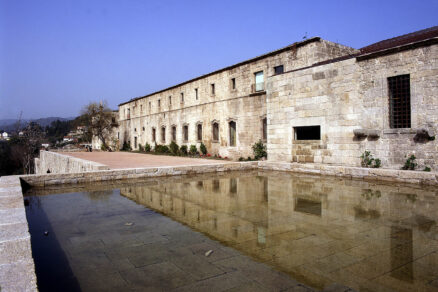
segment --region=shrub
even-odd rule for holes
[[[156,145],[154,151],[156,153],[160,154],[165,153],[169,153],[170,151],[168,146],[166,145]]]
[[[147,143],[146,143],[144,148],[145,152],[150,152],[151,150],[151,145]]]
[[[362,167],[375,168],[380,168],[381,166],[381,160],[377,158],[378,159],[373,158],[373,156],[370,151],[364,151],[364,153],[360,156],[361,160],[361,165]]]
[[[190,149],[189,151],[191,155],[196,155],[197,153],[197,149],[196,145],[190,145]]]
[[[188,149],[187,145],[182,145],[180,148],[180,150],[181,154],[185,156],[186,155],[188,154]]]
[[[427,166],[424,166],[426,167],[422,170],[426,172],[430,172],[431,170],[431,168]]]
[[[258,141],[260,142],[255,143],[252,147],[255,159],[258,160],[264,157],[267,158],[266,145],[265,146],[261,140]]]
[[[140,152],[143,152],[144,150],[143,146],[141,145],[143,144],[139,144],[138,147]]]
[[[122,151],[131,151],[131,147],[130,142],[124,141],[122,148]]]
[[[101,150],[104,151],[108,151],[109,147],[105,146],[107,145],[102,144],[101,146]]]
[[[244,158],[243,157],[239,157],[238,161],[244,161]]]
[[[415,162],[416,158],[415,155],[411,154],[407,159],[403,167],[401,168],[404,170],[415,170],[417,163]]]
[[[176,155],[177,155],[179,151],[179,147],[178,144],[173,141],[172,141],[169,146],[169,147],[171,154]]]
[[[200,152],[204,155],[208,154],[207,153],[207,149],[204,143],[201,142],[200,147]]]

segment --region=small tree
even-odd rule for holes
[[[206,155],[207,153],[207,149],[204,143],[201,142],[200,146],[200,150],[203,155]]]
[[[169,146],[169,147],[171,154],[176,155],[178,154],[179,148],[178,144],[177,144],[173,141],[172,141]]]
[[[151,150],[151,145],[148,143],[146,143],[144,148],[145,152],[150,152]]]
[[[189,151],[191,155],[196,155],[197,153],[197,149],[196,145],[190,145],[190,149]]]
[[[97,137],[102,143],[103,148],[108,149],[109,147],[107,141],[109,140],[111,132],[113,128],[119,125],[113,121],[113,113],[109,108],[106,101],[98,103],[92,102],[85,106],[82,111],[82,114],[85,118],[87,125],[91,131],[93,135]]]
[[[186,145],[182,145],[180,148],[180,153],[181,151],[182,155],[186,155],[188,154],[188,150]]]
[[[255,159],[257,160],[262,158],[263,157],[267,157],[266,147],[260,139],[259,142],[255,143],[252,147]]]

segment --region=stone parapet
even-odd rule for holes
[[[35,273],[34,262],[32,256],[31,244],[23,198],[22,190],[19,177],[17,176],[0,177],[0,291],[37,291],[36,277]]]
[[[39,157],[35,159],[35,174],[56,173],[78,173],[86,171],[101,170],[105,170],[110,168],[103,164],[66,155],[50,151],[46,151],[42,150]]]

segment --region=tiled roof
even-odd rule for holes
[[[438,37],[438,25],[433,27],[421,30],[411,33],[378,42],[367,46],[360,49],[361,54],[368,54],[397,47],[409,44],[414,43],[433,38]]]

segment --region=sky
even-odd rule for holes
[[[283,47],[307,37],[319,36],[324,39],[357,48],[385,39],[438,25],[438,0],[397,0],[339,1],[335,0],[311,1],[279,1],[275,0],[255,1],[224,0],[212,1],[83,0],[0,0],[0,119],[18,118],[22,111],[22,118],[63,117],[76,117],[85,105],[93,101],[106,100],[111,108],[117,109],[117,105],[132,98],[148,94],[198,76]]]

